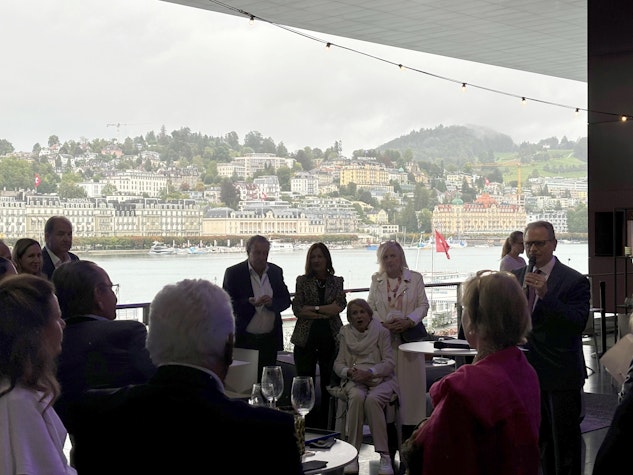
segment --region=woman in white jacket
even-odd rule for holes
[[[424,359],[401,351],[397,348],[403,342],[401,333],[421,322],[427,314],[429,306],[422,274],[409,269],[403,249],[397,241],[387,241],[380,245],[377,251],[379,271],[373,275],[367,300],[374,313],[373,315],[391,332],[391,340],[396,362],[396,375],[400,390],[400,416],[402,424],[402,439],[406,440],[412,433],[415,427],[426,415],[426,381],[424,375]]]
[[[55,362],[61,351],[64,323],[54,291],[53,285],[46,279],[28,274],[4,278],[0,284],[0,474],[53,475],[68,475],[77,473],[67,462],[63,448],[68,433],[52,406],[60,390],[55,374],[56,367]]]

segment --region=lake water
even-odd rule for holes
[[[234,253],[200,254],[154,256],[146,254],[99,254],[81,253],[80,258],[94,261],[107,271],[113,282],[120,284],[119,303],[137,303],[150,302],[154,296],[164,285],[188,278],[205,278],[221,286],[225,268],[246,259],[246,251]],[[463,281],[465,277],[481,269],[498,269],[501,251],[501,246],[484,247],[468,246],[463,248],[451,248],[449,252],[451,258],[447,259],[444,253],[438,253],[430,249],[406,249],[405,253],[410,268],[421,272],[428,281],[433,274],[449,274],[449,281]],[[372,275],[378,268],[375,250],[357,249],[333,249],[331,253],[336,274],[345,278],[345,289],[369,287]],[[290,292],[294,292],[296,277],[304,273],[307,250],[270,252],[269,261],[283,267],[285,280]],[[584,274],[588,273],[588,247],[586,243],[559,243],[555,253],[561,261]]]
[[[126,254],[101,254],[81,253],[80,258],[94,261],[107,271],[113,283],[119,283],[119,304],[135,304],[151,302],[155,294],[165,285],[189,278],[204,278],[221,286],[225,269],[230,266],[246,259],[246,252],[203,254],[151,255],[146,253]],[[451,258],[447,259],[445,254],[429,249],[406,249],[405,253],[410,268],[422,272],[428,285],[431,281],[460,283],[479,269],[499,269],[501,246],[484,247],[468,246],[461,248],[452,248],[449,253]],[[331,249],[334,267],[337,275],[344,277],[346,289],[365,289],[369,287],[372,273],[378,270],[376,251],[361,248],[357,249]],[[432,307],[424,322],[429,331],[444,335],[455,335],[457,331],[457,285],[444,287],[427,287],[427,294]],[[304,272],[307,249],[289,251],[270,251],[269,260],[283,268],[285,281],[291,293],[295,291],[296,277]],[[586,243],[559,243],[556,254],[561,261],[584,274],[588,273],[588,247]],[[290,337],[294,326],[294,318],[290,308],[283,313],[285,349],[291,351]],[[348,300],[367,297],[367,291],[359,291],[348,294]],[[136,312],[120,314],[119,318],[141,318]],[[347,319],[342,315],[344,324]]]

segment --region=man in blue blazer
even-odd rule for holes
[[[271,473],[292,475],[303,473],[292,414],[265,407],[250,406],[245,401],[229,399],[224,393],[223,381],[232,362],[234,319],[229,296],[219,287],[206,280],[196,279],[183,281],[165,286],[151,302],[147,346],[152,359],[159,367],[148,383],[115,390],[92,390],[74,406],[68,429],[74,436],[75,462],[79,474],[156,474],[221,473],[244,474]]]
[[[70,220],[63,216],[52,216],[47,221],[44,228],[45,238],[45,246],[42,250],[43,265],[42,271],[50,281],[54,270],[62,264],[74,260],[79,260],[78,256],[70,252],[72,245],[72,234],[73,230]]]
[[[277,353],[283,349],[283,333],[281,313],[291,306],[290,294],[284,280],[282,268],[267,261],[271,243],[264,236],[256,235],[248,239],[246,246],[247,260],[227,268],[224,275],[223,287],[230,295],[236,320],[235,347],[259,350],[258,381],[261,381],[261,373],[264,366],[277,364]]]
[[[524,235],[524,245],[530,262],[528,266],[513,271],[529,293],[534,291],[534,301],[532,309],[532,330],[528,337],[526,356],[538,374],[541,390],[541,410],[542,418],[540,430],[541,459],[543,475],[581,474],[581,435],[580,428],[582,404],[582,387],[587,376],[582,345],[582,335],[589,315],[590,301],[590,285],[587,278],[573,269],[563,264],[553,255],[557,242],[552,224],[546,221],[537,221],[527,224]]]

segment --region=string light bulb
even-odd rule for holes
[[[519,96],[499,90],[475,84],[471,84],[446,77],[427,71],[411,68],[411,70],[419,73],[424,74],[440,79],[457,83],[461,83],[461,88],[464,93],[467,86],[485,90],[498,94],[502,94],[508,96],[519,97]],[[324,41],[310,36],[289,27],[282,26],[263,18],[257,17],[259,19],[279,28],[286,30],[294,34],[304,36],[316,41],[322,42]],[[579,114],[580,108],[536,98],[530,98],[531,101],[543,104],[575,110],[576,114]],[[391,64],[396,64],[383,58],[377,57],[352,48],[336,45],[351,52],[372,57],[378,60],[387,62]],[[620,122],[627,122],[633,115],[627,115],[611,112],[600,112],[606,114],[612,117],[619,117]],[[254,15],[242,10],[237,10],[239,13],[249,17],[249,23],[253,24],[256,17]],[[527,105],[527,97],[520,95],[522,105]],[[402,64],[397,64],[397,65],[402,72],[408,68]],[[332,43],[326,42],[326,49],[331,49]],[[210,2],[220,4],[218,0],[209,0]],[[593,111],[589,109],[582,109],[591,114]]]
[[[577,107],[575,110],[575,115],[578,116],[580,111],[579,107],[578,109]]]

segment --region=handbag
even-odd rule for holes
[[[401,338],[405,343],[421,341],[429,339],[429,335],[422,321],[421,321],[412,327],[407,329],[401,333]]]

